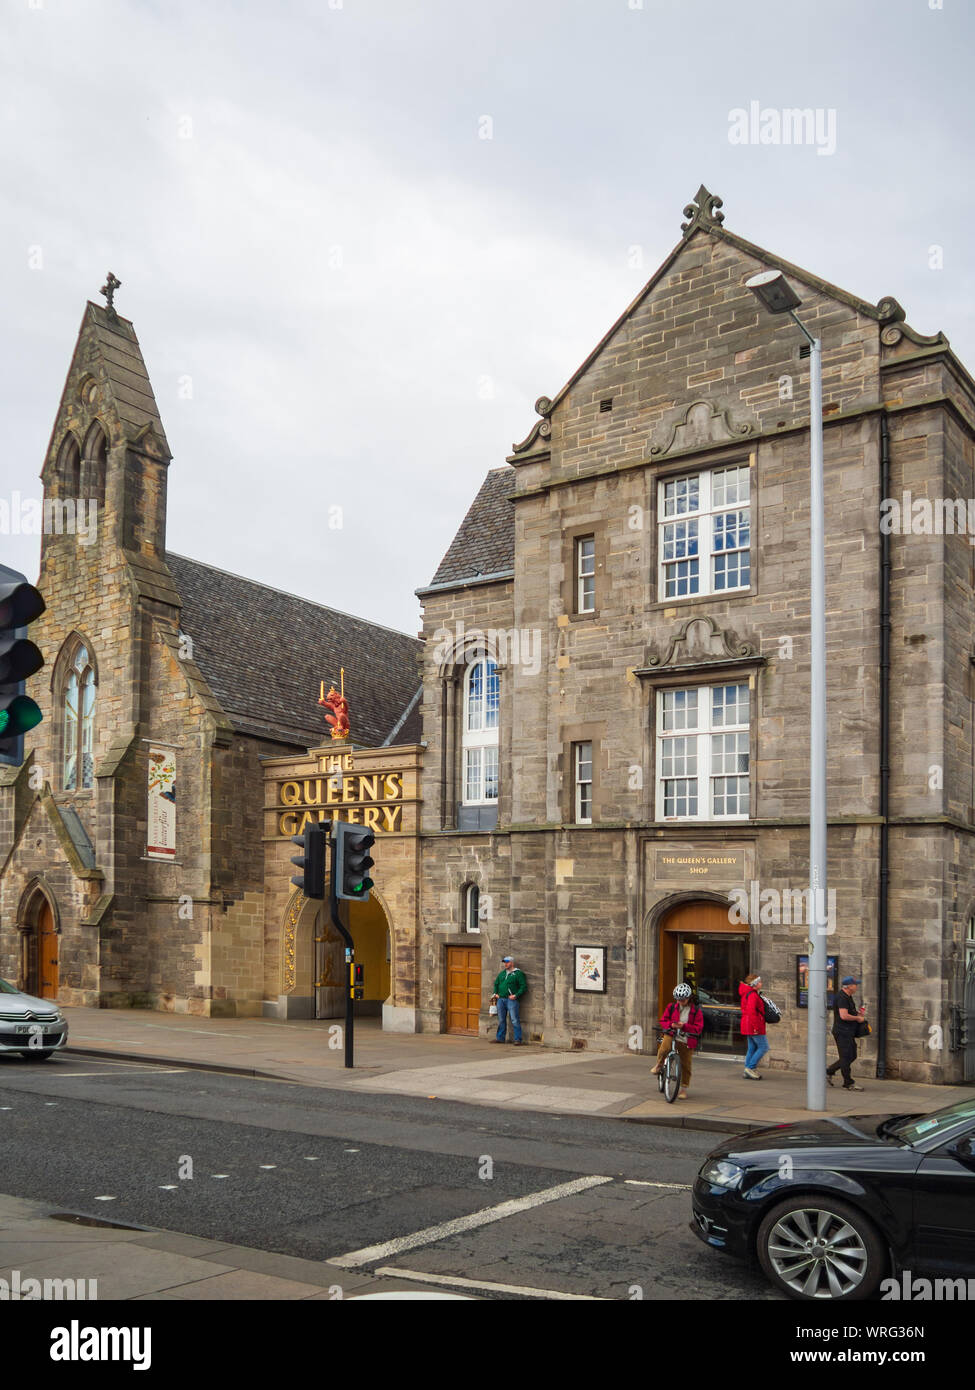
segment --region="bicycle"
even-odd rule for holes
[[[667,1030],[671,1038],[671,1048],[665,1057],[658,1075],[659,1088],[668,1103],[674,1102],[680,1090],[682,1082],[682,1063],[677,1044],[678,1040],[685,1041],[687,1036],[685,1030],[678,1028],[673,1030]]]

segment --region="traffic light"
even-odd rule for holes
[[[37,589],[21,577],[11,582],[0,583],[0,762],[19,766],[23,761],[23,735],[41,722],[42,714],[34,700],[24,694],[24,680],[41,669],[44,663],[42,654],[36,645],[27,638],[27,625],[45,612],[45,601]],[[17,573],[0,567],[8,575]]]
[[[334,847],[333,870],[336,898],[362,902],[368,901],[370,890],[374,885],[367,872],[375,863],[369,853],[375,842],[375,834],[370,830],[345,822],[334,822]]]
[[[291,837],[293,843],[303,846],[303,855],[291,857],[291,862],[302,870],[302,875],[292,877],[291,882],[301,890],[306,898],[315,899],[323,899],[325,895],[325,865],[328,822],[315,825],[310,824],[306,826],[302,834]]]

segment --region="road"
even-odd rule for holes
[[[0,1190],[115,1222],[162,1228],[364,1270],[431,1279],[446,1290],[468,1290],[481,1298],[776,1300],[762,1276],[703,1247],[689,1229],[689,1185],[716,1136],[611,1119],[514,1112],[452,1102],[348,1092],[160,1066],[64,1057],[40,1065],[0,1057],[0,1133],[5,1166]],[[510,1216],[496,1210],[511,1201],[520,1203]]]

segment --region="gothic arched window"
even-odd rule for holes
[[[105,479],[107,455],[107,439],[101,424],[96,420],[91,426],[85,438],[81,479],[82,495],[101,504],[105,502]]]
[[[94,670],[87,647],[81,643],[76,650],[64,683],[63,768],[63,788],[69,791],[89,789],[93,786],[93,748],[95,693],[95,679]]]
[[[74,435],[69,431],[63,442],[59,453],[58,466],[57,492],[61,497],[78,499],[80,492],[81,458],[79,445]]]

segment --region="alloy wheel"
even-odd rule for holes
[[[864,1281],[871,1259],[862,1235],[849,1221],[830,1211],[815,1207],[803,1207],[783,1214],[771,1229],[766,1247],[769,1261],[782,1283],[805,1298],[835,1299],[847,1297]]]

